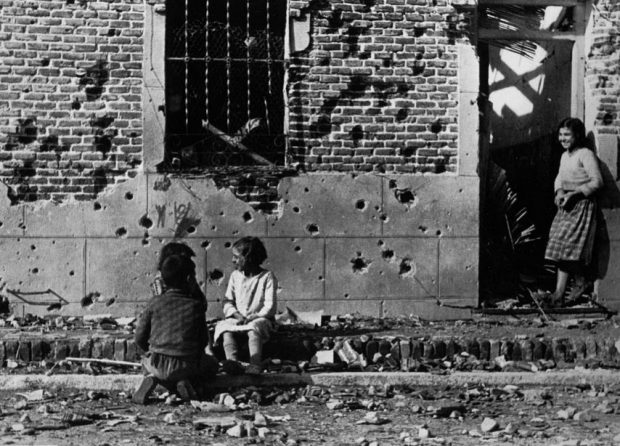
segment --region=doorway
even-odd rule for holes
[[[562,151],[556,141],[556,127],[563,118],[571,116],[583,118],[583,37],[585,25],[585,6],[579,1],[548,2],[480,0],[478,16],[479,26],[478,52],[480,57],[481,125],[481,302],[483,306],[495,306],[507,301],[529,301],[531,291],[553,288],[555,277],[553,266],[545,262],[544,255],[548,232],[555,212],[553,201],[553,182],[557,172]]]

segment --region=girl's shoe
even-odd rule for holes
[[[157,385],[158,384],[157,380],[154,376],[150,376],[150,375],[145,377],[137,390],[132,397],[133,402],[137,404],[145,404],[148,398]]]
[[[184,401],[189,401],[198,399],[196,392],[193,386],[189,380],[182,380],[177,383],[176,388],[178,394],[180,398]]]
[[[247,366],[245,370],[245,374],[250,375],[260,375],[262,372],[262,367],[258,365],[254,364],[251,364]]]

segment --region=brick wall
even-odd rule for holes
[[[107,186],[133,176],[142,159],[142,122],[141,103],[144,10],[142,0],[108,0],[96,2],[84,0],[0,0],[0,179],[11,187],[13,199],[30,201],[40,199],[64,200],[72,197],[79,200],[91,199]]]
[[[311,45],[307,51],[293,55],[289,81],[291,150],[293,156],[310,170],[343,171],[456,172],[458,149],[457,109],[458,67],[456,40],[460,38],[466,18],[444,0],[314,0],[291,2],[291,11],[301,17],[311,13]]]
[[[587,82],[592,90],[597,110],[595,126],[599,134],[611,134],[620,135],[620,3],[616,0],[599,0],[594,2],[592,34],[592,46],[587,58],[586,73]]]

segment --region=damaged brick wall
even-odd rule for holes
[[[431,173],[456,172],[458,151],[457,104],[458,67],[456,41],[463,38],[462,30],[467,28],[467,19],[445,0],[312,0],[290,2],[293,15],[301,18],[311,13],[311,42],[308,50],[292,55],[289,73],[290,123],[290,140],[292,156],[309,170],[334,171],[369,171],[374,170],[410,173]]]
[[[593,93],[593,98],[596,103],[596,119],[594,124],[599,134],[612,134],[620,136],[620,3],[616,0],[599,0],[594,2],[594,6],[592,14],[592,45],[587,58],[586,73],[587,80]]]
[[[137,168],[142,163],[142,73],[144,8],[141,0],[106,0],[97,2],[85,0],[1,0],[0,5],[0,179],[7,184],[13,201],[92,199],[107,186],[134,176]]]

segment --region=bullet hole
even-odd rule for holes
[[[35,245],[31,245],[30,248],[30,249],[34,251],[35,249],[36,251],[36,246]]]
[[[229,248],[231,247],[231,243],[229,242],[225,242],[224,245],[225,248]]]
[[[437,236],[441,236],[442,235],[442,231],[441,230],[437,230],[436,233]]]
[[[441,120],[435,120],[430,126],[431,133],[432,132],[436,134],[442,131],[442,124]]]
[[[355,125],[351,130],[349,134],[350,137],[354,143],[356,147],[358,146],[360,141],[364,138],[364,133],[361,125]]]
[[[293,212],[298,213],[300,213],[300,208],[296,206],[295,206],[292,208]]]
[[[352,265],[352,269],[354,273],[356,273],[363,274],[368,272],[368,268],[371,262],[361,256],[361,253],[357,252],[358,257],[351,259],[350,261]]]
[[[186,231],[188,234],[192,234],[192,233],[196,232],[196,227],[194,226],[190,226],[188,227],[187,227]]]
[[[397,183],[396,180],[389,180],[388,185],[389,188],[392,189],[396,188],[397,187]]]
[[[338,9],[334,11],[333,10],[328,19],[328,24],[330,28],[335,29],[341,27],[344,23],[343,19],[342,18],[342,10]]]
[[[219,285],[222,281],[224,277],[224,275],[222,271],[218,269],[214,269],[214,270],[208,272],[208,281],[212,283],[215,283]]]
[[[379,245],[377,246],[383,246],[385,244],[383,240],[379,240],[377,244]]]
[[[294,251],[299,253],[302,250],[300,246],[295,246],[294,249]]]
[[[38,274],[39,273],[39,269],[35,267],[36,268],[34,268],[30,271],[34,274]]]
[[[81,104],[79,100],[78,99],[74,99],[71,104],[72,111],[73,110],[80,110],[81,108]]]
[[[139,221],[139,225],[147,229],[151,228],[153,225],[153,221],[146,215],[145,215],[141,217]]]
[[[85,296],[81,299],[80,303],[82,307],[86,307],[91,305],[95,303],[98,299],[100,297],[100,293],[98,292],[91,292]]]
[[[392,64],[392,60],[389,58],[383,58],[382,61],[382,66],[385,68],[389,68]]]
[[[148,238],[143,238],[141,242],[143,246],[147,246],[150,245],[150,242]]]
[[[38,131],[36,124],[36,118],[27,118],[23,119],[18,119],[18,128],[16,134],[18,142],[24,144],[29,144],[35,141],[37,137]]]
[[[426,233],[428,228],[426,226],[422,225],[418,226],[418,228],[422,233]]]
[[[102,116],[98,117],[93,117],[91,118],[89,124],[90,122],[91,127],[97,127],[103,129],[108,127],[114,122],[114,118],[109,116]]]
[[[370,12],[371,8],[376,5],[376,0],[363,0],[364,8],[365,6],[364,11],[366,12]]]
[[[115,298],[112,298],[108,299],[105,303],[106,306],[110,306],[114,304],[115,302]]]
[[[60,302],[55,302],[57,303],[53,303],[47,307],[47,311],[52,311],[59,310],[63,307],[62,306]]]
[[[357,200],[355,205],[356,209],[362,211],[366,208],[366,204],[365,200],[361,199],[360,199],[358,200]]]
[[[107,32],[107,36],[110,37],[114,37],[116,34],[116,29],[112,28],[109,28]]]
[[[313,236],[318,234],[319,233],[319,229],[318,225],[314,224],[310,224],[306,226],[306,230]]]
[[[379,217],[382,222],[387,222],[389,219],[387,215],[385,214],[381,214],[380,217]]]
[[[413,75],[416,76],[420,75],[425,71],[426,67],[424,62],[420,61],[416,61],[414,62],[413,71]]]
[[[0,222],[0,227],[4,226],[3,225],[3,222]]]
[[[225,214],[224,211],[220,211],[219,214],[219,216],[224,217]]]
[[[324,57],[320,59],[318,63],[319,66],[329,66],[330,64],[330,58],[328,57]]]
[[[324,279],[322,275],[320,275],[319,277],[318,275],[318,280],[321,281],[325,280]]]
[[[126,200],[132,200],[133,198],[133,194],[130,192],[126,192],[125,197]]]
[[[394,251],[390,249],[386,249],[382,251],[382,258],[387,261],[391,261],[394,257]]]
[[[405,188],[401,189],[400,188],[396,188],[394,192],[394,194],[396,198],[400,203],[410,205],[411,203],[412,205],[415,200],[415,196],[414,194],[409,188]]]
[[[109,79],[108,63],[102,60],[99,60],[91,66],[86,69],[80,78],[79,83],[80,88],[84,88],[85,94],[86,92],[87,101],[93,101],[99,98],[103,92],[103,86]]]
[[[211,228],[212,231],[216,231],[217,229],[218,228],[214,225],[212,225]]]
[[[243,214],[242,218],[246,223],[250,223],[253,219],[251,213],[247,211]]]
[[[399,122],[401,122],[407,119],[408,115],[408,109],[404,108],[400,108],[396,115],[396,120]]]
[[[399,267],[399,275],[402,277],[413,276],[415,272],[414,267],[413,260],[407,257],[406,257],[401,260]]]
[[[127,229],[124,227],[119,227],[116,231],[115,233],[117,237],[125,237],[127,234]]]
[[[417,37],[422,37],[424,34],[426,30],[426,28],[425,27],[417,26],[415,27],[414,28],[414,36]]]
[[[48,58],[42,58],[40,62],[42,67],[46,67],[49,66],[50,62],[50,59]]]
[[[602,123],[605,125],[610,125],[613,123],[614,119],[614,118],[613,114],[609,113],[605,113],[605,114],[602,119]]]
[[[205,249],[208,249],[210,246],[211,242],[207,240],[206,240],[202,242],[200,246]]]

